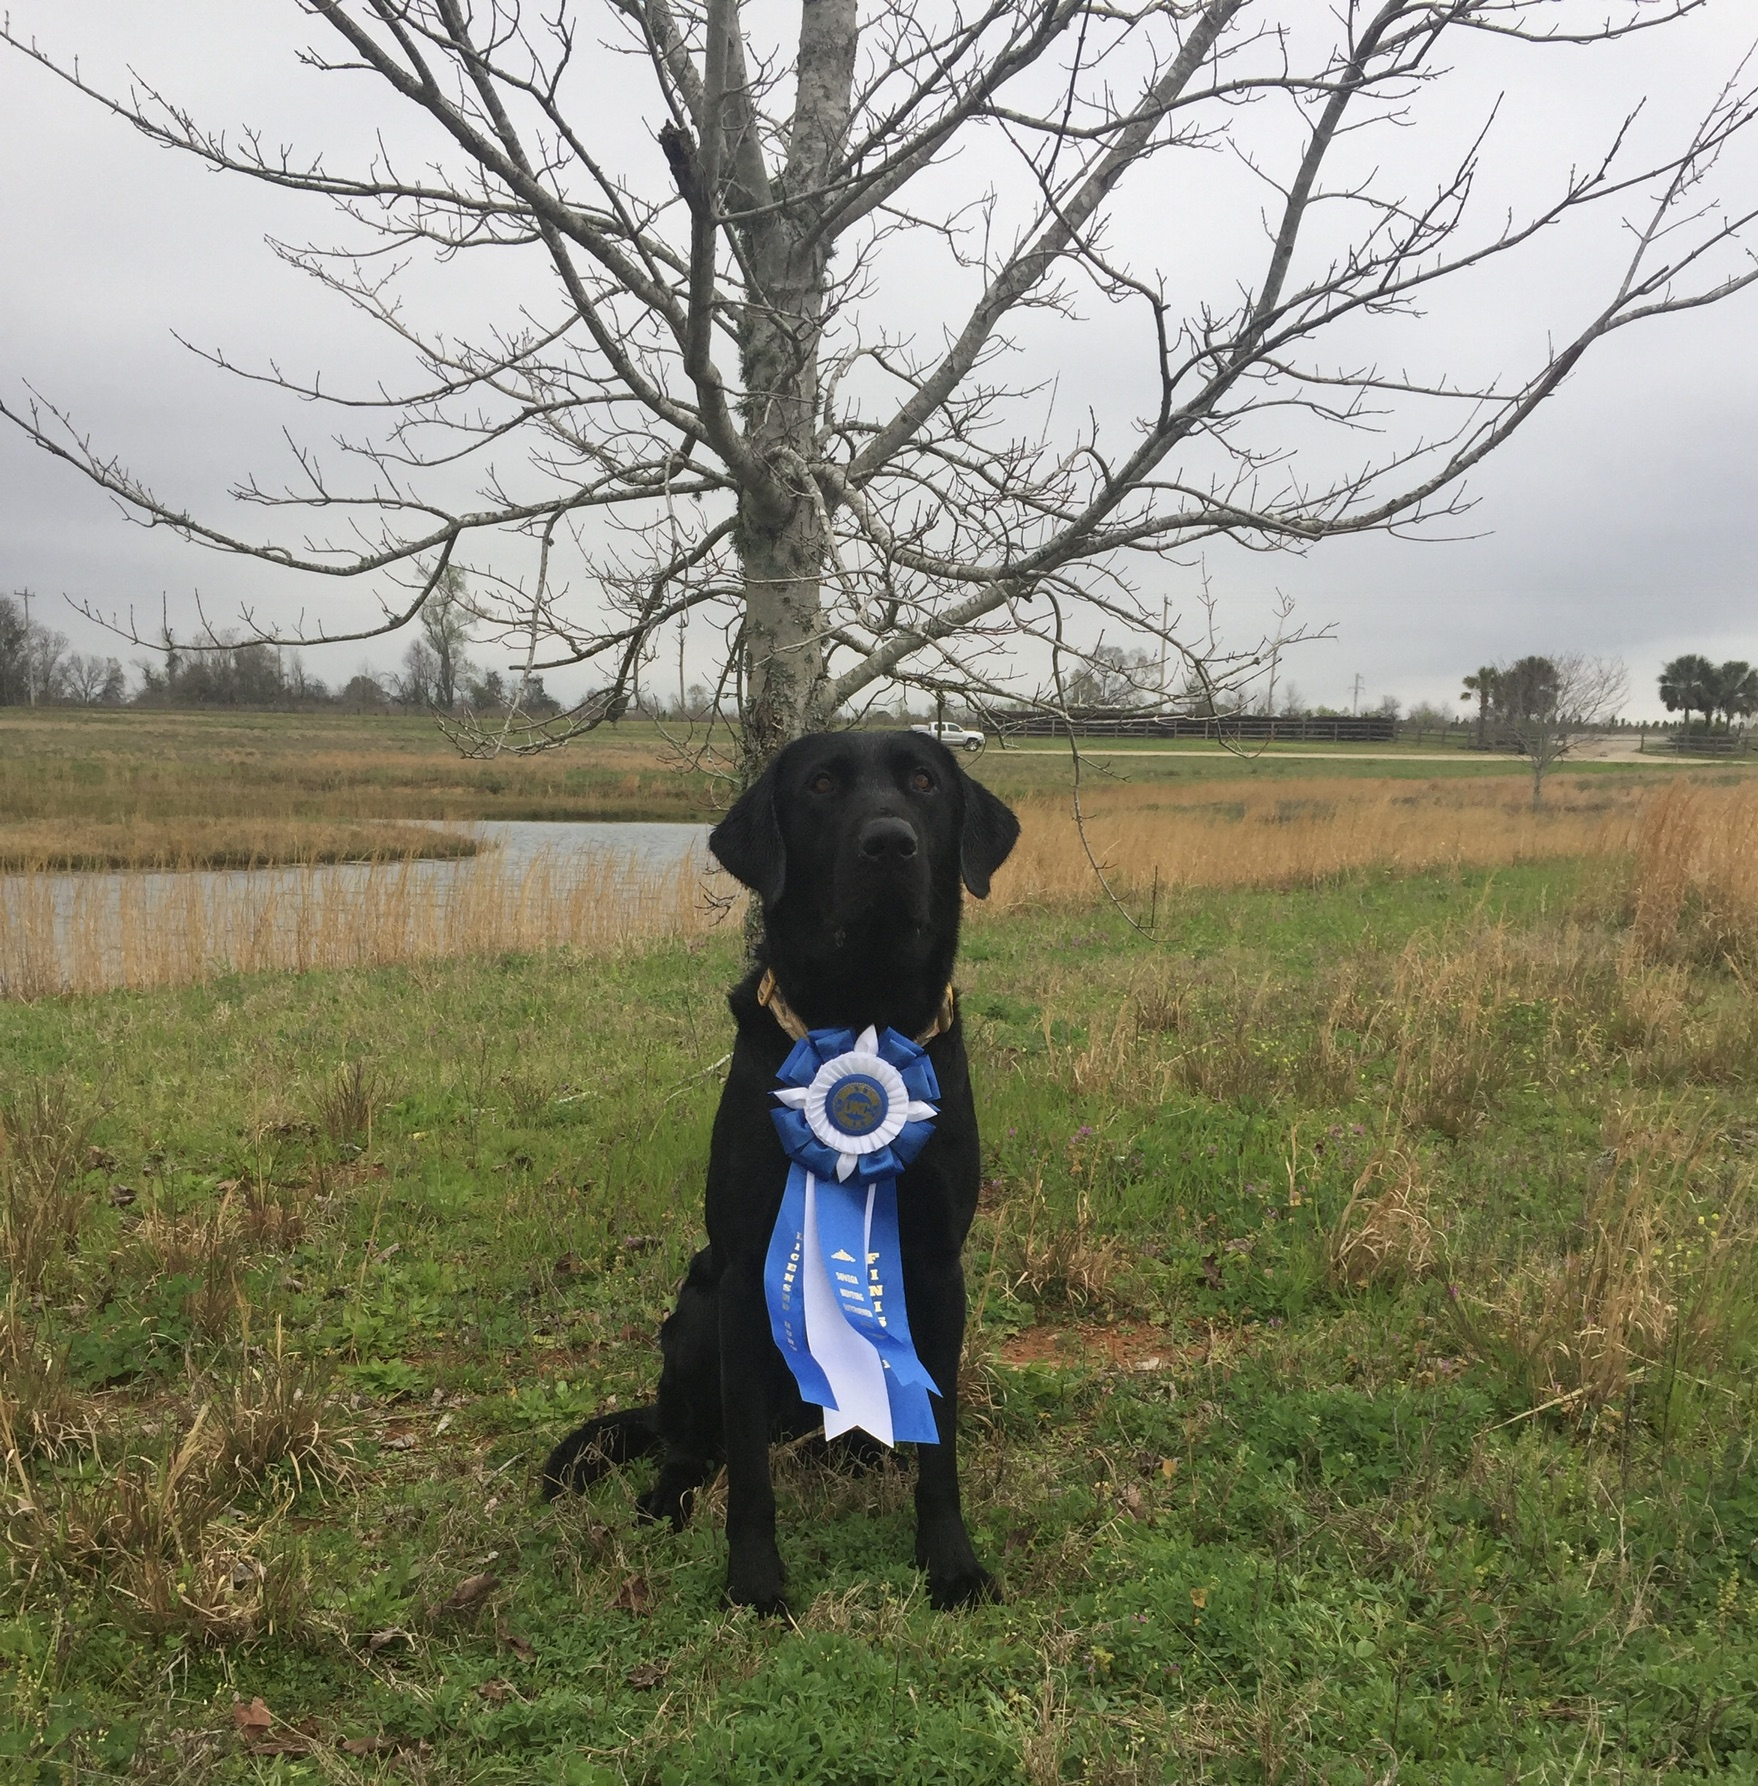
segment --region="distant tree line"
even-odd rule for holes
[[[118,659],[71,652],[64,634],[47,629],[29,616],[29,594],[0,595],[0,705],[44,704],[117,705],[126,698],[126,676]]]
[[[159,661],[137,659],[135,688],[117,657],[72,652],[64,635],[47,628],[30,615],[28,593],[0,594],[0,706],[42,705],[300,709],[330,707],[359,712],[436,711],[446,714],[519,712],[538,719],[560,710],[536,674],[510,681],[495,669],[479,670],[468,655],[470,615],[462,576],[451,572],[441,600],[431,601],[420,616],[420,634],[406,651],[402,675],[383,678],[363,669],[337,689],[308,672],[298,653],[264,643],[221,636],[201,650],[167,644]]]

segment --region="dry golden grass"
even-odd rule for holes
[[[237,1302],[242,1334],[229,1367],[192,1375],[185,1400],[105,1413],[69,1385],[65,1355],[49,1356],[14,1306],[0,1314],[0,1467],[10,1508],[2,1539],[16,1567],[100,1581],[129,1608],[130,1621],[146,1629],[232,1642],[297,1623],[305,1595],[302,1559],[280,1530],[295,1495],[309,1485],[346,1480],[352,1472],[353,1443],[325,1361],[288,1350],[279,1320],[270,1344],[252,1344],[247,1306]],[[59,1457],[67,1467],[55,1473],[31,1466],[42,1456]],[[240,1497],[253,1498],[262,1510],[247,1518],[239,1510]]]
[[[35,1292],[55,1258],[76,1248],[91,1199],[80,1179],[92,1114],[76,1106],[65,1084],[37,1081],[16,1089],[0,1106],[0,1262],[4,1262],[14,1291]]]
[[[1682,783],[1666,790],[1647,805],[1636,833],[1627,913],[1637,947],[1651,960],[1724,961],[1738,969],[1758,964],[1758,786],[1709,787]]]
[[[90,1463],[81,1476],[62,1482],[39,1481],[28,1471],[17,1448],[8,1447],[3,1458],[12,1515],[5,1537],[16,1564],[102,1580],[144,1629],[230,1642],[287,1627],[298,1620],[305,1587],[297,1551],[279,1540],[286,1501],[251,1522],[239,1519],[229,1504],[239,1484],[205,1404],[185,1429],[173,1430],[157,1456],[134,1450],[113,1462],[100,1458],[94,1438]]]
[[[0,1314],[0,1459],[14,1452],[25,1458],[55,1454],[71,1439],[87,1430],[86,1411],[68,1372],[69,1345],[45,1341],[36,1323],[20,1308],[19,1291],[15,1283]]]
[[[1353,1061],[1341,1038],[1344,1027],[1362,1027],[1357,976],[1349,969],[1329,988],[1321,990],[1315,1035],[1293,1040],[1287,1022],[1294,1013],[1289,987],[1243,976],[1235,969],[1162,959],[1133,985],[1107,1055],[1117,1062],[1111,1085],[1118,1091],[1143,1071],[1140,1057],[1144,1046],[1152,1059],[1157,1038],[1168,1038],[1172,1051],[1164,1066],[1167,1077],[1187,1089],[1224,1104],[1260,1101],[1292,1093],[1317,1101],[1340,1097],[1351,1080]],[[1123,1024],[1127,1023],[1137,1046],[1132,1052],[1123,1048]],[[1087,1052],[1097,1062],[1097,1039]]]
[[[328,1361],[288,1350],[280,1319],[276,1319],[272,1343],[252,1346],[246,1308],[238,1359],[230,1372],[220,1379],[199,1381],[192,1387],[213,1408],[214,1466],[244,1483],[258,1486],[272,1469],[284,1465],[301,1486],[310,1472],[334,1480],[349,1473],[351,1444],[337,1424],[341,1414],[330,1393],[334,1371]]]
[[[1472,932],[1461,947],[1458,939],[1418,936],[1401,952],[1384,1012],[1396,1035],[1391,1099],[1401,1122],[1460,1137],[1508,1079],[1512,1065],[1505,1035],[1509,1006],[1527,990],[1530,963],[1523,960],[1503,926],[1488,926]]]
[[[392,823],[329,823],[307,820],[189,818],[108,822],[48,820],[0,825],[0,872],[74,872],[137,869],[169,870],[251,868],[280,864],[319,864],[411,859],[450,859],[475,855],[478,842],[463,833]]]
[[[1120,1288],[1125,1274],[1126,1248],[1114,1237],[1103,1232],[1093,1218],[1087,1192],[1078,1194],[1073,1221],[1059,1220],[1046,1200],[1041,1173],[1030,1186],[1021,1186],[1005,1197],[995,1213],[989,1248],[1008,1294],[1035,1303],[1061,1304],[1083,1309],[1107,1308]]]
[[[62,993],[188,984],[228,972],[338,969],[568,945],[589,953],[706,930],[714,915],[698,894],[704,862],[694,858],[659,874],[634,857],[539,858],[520,868],[490,854],[458,867],[401,860],[334,868],[305,863],[244,876],[159,876],[135,872],[76,881],[42,874],[11,876],[0,886],[0,996],[27,999]]]
[[[1721,1181],[1703,1169],[1704,1138],[1663,1124],[1649,1129],[1614,1117],[1608,1124],[1608,1161],[1588,1191],[1573,1243],[1559,1255],[1524,1260],[1473,1296],[1455,1296],[1452,1307],[1469,1343],[1524,1386],[1534,1405],[1587,1413],[1620,1402],[1632,1382],[1685,1372],[1704,1378],[1719,1370],[1746,1329],[1754,1271],[1754,1186],[1751,1171]]]
[[[1396,1145],[1375,1152],[1355,1183],[1353,1194],[1326,1239],[1326,1264],[1332,1283],[1358,1287],[1377,1282],[1397,1283],[1425,1275],[1435,1262],[1437,1231],[1431,1215],[1431,1190],[1414,1157]]]
[[[1556,787],[1545,808],[1534,814],[1524,784],[1499,777],[1466,780],[1314,779],[1296,783],[1103,786],[1085,795],[1086,831],[1095,856],[1115,889],[1139,901],[1187,887],[1301,886],[1351,870],[1377,868],[1411,871],[1446,866],[1485,868],[1549,858],[1617,853],[1631,847],[1647,788],[1602,780]],[[1095,881],[1067,799],[1032,798],[1021,802],[1022,839],[996,882],[999,908],[1090,904]]]

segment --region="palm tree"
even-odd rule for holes
[[[1509,720],[1546,719],[1556,713],[1563,691],[1557,664],[1549,658],[1532,654],[1497,672],[1494,705]]]
[[[1494,666],[1482,666],[1474,673],[1464,677],[1464,691],[1459,699],[1467,701],[1476,698],[1479,707],[1478,722],[1478,747],[1483,748],[1486,743],[1487,725],[1490,707],[1495,697],[1498,673]]]
[[[1724,714],[1730,728],[1737,717],[1750,717],[1758,708],[1758,671],[1742,660],[1730,660],[1717,666],[1710,687],[1714,705]]]
[[[1716,673],[1715,666],[1699,654],[1685,654],[1664,665],[1659,678],[1659,694],[1668,712],[1683,710],[1683,729],[1688,735],[1692,710],[1703,710],[1707,721],[1711,710],[1711,689]]]

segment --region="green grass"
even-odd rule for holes
[[[81,1242],[18,1307],[49,1350],[60,1349],[98,1437],[13,1465],[1,1634],[0,1776],[25,1780],[837,1781],[1562,1780],[1758,1776],[1758,1473],[1752,1462],[1749,1301],[1718,1352],[1638,1359],[1621,1399],[1539,1413],[1500,1291],[1519,1269],[1577,1247],[1610,1126],[1695,1137],[1689,1185],[1731,1211],[1754,1145],[1753,1068],[1737,987],[1716,967],[1689,969],[1690,1009],[1722,1025],[1696,1052],[1630,1029],[1615,929],[1582,913],[1569,867],[1478,877],[1358,878],[1313,892],[1191,896],[1151,940],[1094,910],[976,924],[960,970],[985,1137],[985,1200],[968,1261],[976,1308],[963,1470],[973,1534],[1006,1586],[1002,1605],[938,1616],[914,1570],[904,1470],[845,1477],[802,1454],[777,1465],[794,1624],[723,1610],[716,1496],[681,1536],[634,1522],[642,1466],[549,1510],[535,1499],[535,1465],[570,1422],[651,1390],[655,1327],[699,1234],[701,1181],[738,956],[732,939],[601,962],[552,955],[0,1007],[8,1082],[59,1081],[96,1113]],[[236,1269],[255,1344],[280,1319],[292,1350],[325,1363],[353,1452],[341,1479],[274,1465],[170,1549],[170,1572],[200,1601],[208,1556],[235,1557],[275,1610],[217,1637],[177,1603],[145,1609],[123,1554],[80,1560],[67,1523],[130,1454],[166,1459],[240,1353],[240,1330],[142,1238],[219,1205],[281,1212],[241,1231]],[[1387,1003],[1408,944],[1467,953],[1493,933],[1542,963],[1566,944],[1578,966],[1511,987],[1453,1136],[1398,1101],[1399,1039],[1421,1012]],[[1433,1186],[1438,1265],[1349,1288],[1328,1265],[1330,1243],[1369,1157],[1395,1143]],[[353,1128],[338,1073],[367,1067],[371,1129]],[[233,1714],[259,1697],[276,1721],[257,1754]],[[1467,1331],[1449,1286],[1480,1311]]]

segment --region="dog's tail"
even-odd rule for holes
[[[611,1469],[650,1454],[660,1448],[657,1405],[650,1405],[594,1417],[562,1439],[551,1452],[542,1470],[543,1497],[547,1502],[564,1490],[580,1491]]]

